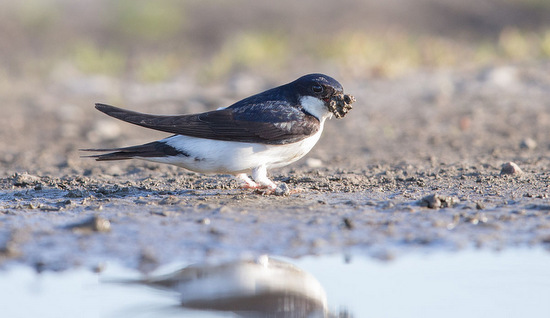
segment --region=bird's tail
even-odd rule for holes
[[[109,152],[107,153],[88,156],[82,156],[88,158],[94,158],[98,161],[123,160],[135,158],[147,158],[175,156],[181,155],[188,156],[187,154],[183,153],[161,141],[153,142],[141,145],[121,148],[99,149],[80,149],[81,151],[98,152]]]

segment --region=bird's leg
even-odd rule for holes
[[[267,178],[267,172],[264,167],[263,171],[255,172],[257,170],[253,170],[253,177],[257,180],[262,180],[258,182],[258,183],[249,178],[246,173],[241,173],[234,176],[238,179],[242,181],[243,183],[241,187],[243,189],[253,189],[259,191],[263,194],[271,194],[277,186]],[[263,172],[263,177],[262,175]]]
[[[273,191],[276,187],[275,183],[272,182],[267,176],[267,171],[266,166],[261,166],[253,169],[252,172],[252,177],[259,186],[259,188],[266,189],[270,191]]]
[[[236,178],[244,183],[241,187],[241,188],[246,189],[258,189],[260,186],[258,184],[248,177],[246,173],[242,173],[235,175]]]

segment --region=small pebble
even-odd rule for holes
[[[343,219],[343,223],[346,229],[351,230],[354,228],[354,224],[353,224],[352,220],[346,217],[344,218]]]
[[[107,267],[107,264],[102,262],[101,262],[92,267],[91,270],[95,273],[100,273],[104,272]]]
[[[432,209],[436,209],[448,207],[451,207],[460,202],[460,200],[456,197],[446,196],[437,194],[433,194],[425,197],[420,200],[420,204],[421,206],[425,206]]]
[[[110,120],[101,120],[97,121],[92,130],[86,134],[87,140],[93,143],[97,143],[108,140],[113,140],[117,138],[121,135],[121,129],[118,123]]]
[[[70,198],[82,198],[90,196],[90,194],[88,191],[79,189],[75,189],[73,190],[69,190],[69,191],[65,196],[65,197]]]
[[[508,89],[514,87],[518,84],[519,80],[519,72],[517,68],[510,66],[502,66],[500,67],[496,67],[491,69],[486,72],[483,76],[487,83],[494,85],[498,87]]]
[[[181,203],[181,201],[178,197],[171,195],[162,199],[159,203],[161,205],[176,205],[180,203]]]
[[[285,183],[281,183],[277,185],[277,186],[274,193],[277,196],[286,196],[290,195],[291,192],[289,186]]]
[[[323,166],[323,164],[322,160],[315,158],[308,158],[306,161],[306,165],[310,168],[319,168]]]
[[[72,224],[65,227],[74,231],[89,232],[108,232],[111,230],[111,226],[110,221],[102,217],[98,216],[93,216],[79,223]]]
[[[204,218],[199,220],[198,219],[197,223],[207,225],[209,225],[211,222],[209,218]]]
[[[40,182],[41,178],[37,176],[31,175],[25,172],[21,174],[17,173],[15,174],[11,177],[13,185],[17,186],[21,186],[34,185]]]
[[[155,252],[152,249],[148,248],[143,248],[140,255],[138,268],[140,272],[145,273],[149,273],[156,269],[159,265],[159,261],[157,257]]]
[[[534,149],[537,147],[537,143],[534,139],[528,138],[526,138],[521,141],[519,146],[520,146],[521,149],[533,150]]]
[[[507,162],[502,165],[500,174],[503,175],[516,175],[523,174],[523,172],[519,166],[513,162]]]

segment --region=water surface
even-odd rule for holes
[[[294,260],[277,258],[293,265],[301,274],[318,281],[319,285],[313,285],[326,294],[327,316],[336,317],[547,317],[550,312],[550,252],[542,249],[511,249],[500,252],[467,250],[455,253],[408,254],[391,261],[384,261],[358,256],[345,259],[342,255],[309,257]],[[3,317],[216,317],[240,317],[230,312],[188,309],[181,306],[181,300],[194,291],[187,288],[185,297],[178,292],[178,288],[162,290],[142,284],[119,283],[123,281],[137,281],[144,277],[136,271],[129,270],[115,264],[109,264],[104,272],[98,274],[82,269],[59,272],[46,272],[39,274],[27,267],[15,267],[0,273],[0,295]],[[154,275],[163,275],[180,268],[177,263],[156,271]],[[292,311],[277,317],[293,317]],[[198,294],[206,289],[199,286],[196,290]],[[257,313],[247,317],[266,315]],[[281,282],[280,275],[275,281]],[[227,284],[220,281],[216,285]]]

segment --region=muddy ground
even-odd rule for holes
[[[296,257],[305,255],[334,253],[372,256],[385,259],[416,251],[458,250],[464,248],[504,249],[511,247],[549,246],[550,242],[550,63],[538,63],[453,71],[420,71],[399,79],[341,80],[346,92],[354,95],[357,101],[347,118],[327,122],[323,137],[309,155],[291,166],[270,172],[273,179],[301,192],[286,196],[264,195],[241,189],[230,176],[202,175],[174,167],[140,161],[102,163],[80,157],[79,148],[125,146],[151,141],[167,135],[117,121],[93,109],[93,102],[108,102],[143,112],[171,114],[204,111],[228,104],[274,84],[242,75],[216,87],[205,87],[183,78],[171,84],[136,87],[133,83],[87,76],[53,80],[42,86],[19,86],[5,95],[0,124],[0,258],[1,264],[25,264],[41,269],[64,269],[79,265],[95,268],[107,261],[118,261],[127,266],[147,271],[173,261],[193,262],[226,260],[245,255],[269,254]],[[502,174],[502,164],[515,162],[524,173]],[[123,91],[124,104],[108,99],[112,89]]]

